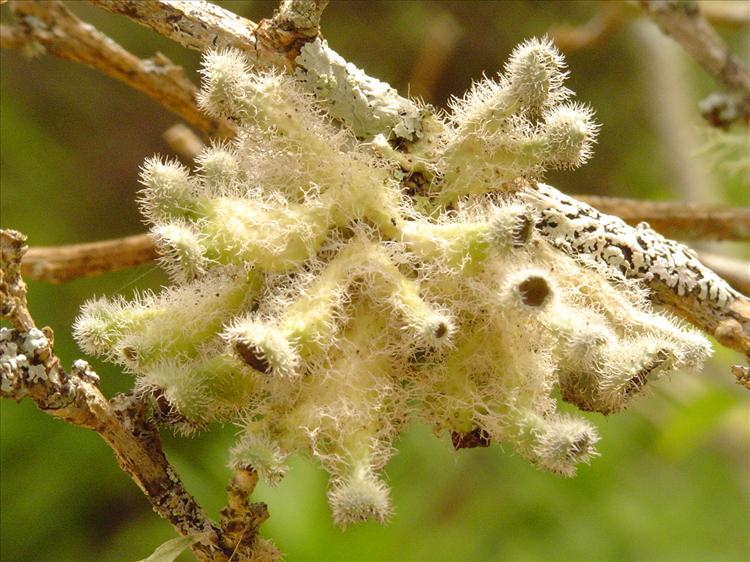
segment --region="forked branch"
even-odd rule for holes
[[[211,136],[226,137],[234,136],[234,128],[230,123],[208,117],[198,109],[195,99],[197,89],[180,66],[173,64],[164,54],[158,53],[151,59],[141,59],[126,50],[111,39],[77,17],[61,1],[24,0],[11,2],[11,8],[16,20],[14,27],[2,26],[2,48],[21,48],[30,53],[46,52],[61,58],[90,66],[114,78],[147,95],[195,127]]]
[[[78,278],[97,275],[102,273],[116,271],[149,263],[155,260],[158,256],[155,246],[148,235],[142,234],[117,239],[100,241],[89,243],[47,247],[34,247],[27,252],[21,265],[21,271],[25,278],[53,283],[62,283]]]
[[[648,15],[659,27],[663,32],[677,41],[687,53],[691,56],[728,91],[734,99],[727,99],[726,104],[738,105],[736,109],[746,126],[750,117],[750,70],[744,62],[731,52],[723,40],[702,14],[698,3],[693,1],[657,0],[640,0],[640,4]],[[720,126],[726,124],[719,121]]]
[[[26,288],[20,273],[20,263],[26,250],[24,235],[12,230],[1,230],[0,235],[2,258],[0,265],[0,306],[3,315],[15,328],[0,330],[0,397],[14,400],[32,399],[40,409],[73,425],[96,431],[113,451],[119,466],[136,482],[159,515],[171,523],[180,535],[196,537],[197,542],[191,547],[199,560],[221,561],[229,558],[219,545],[219,534],[190,494],[185,489],[163,453],[157,428],[148,419],[145,405],[130,395],[118,395],[109,402],[98,387],[99,378],[83,360],[76,361],[70,373],[65,371],[53,348],[53,335],[51,329],[38,330],[26,306]]]

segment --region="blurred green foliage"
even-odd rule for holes
[[[386,527],[368,523],[342,532],[333,527],[325,497],[325,475],[307,459],[295,458],[288,476],[275,490],[261,485],[255,497],[269,504],[272,517],[262,528],[291,560],[744,560],[750,553],[750,507],[748,475],[750,467],[750,406],[747,393],[732,383],[727,366],[740,357],[721,348],[702,375],[681,374],[659,384],[630,411],[609,418],[590,416],[601,432],[600,457],[569,480],[535,470],[499,447],[452,452],[447,435],[435,436],[426,428],[415,424],[398,443],[399,453],[386,469],[397,513]],[[25,61],[16,51],[0,53],[0,206],[2,225],[24,231],[32,245],[73,243],[143,232],[135,202],[138,169],[145,156],[171,152],[159,135],[177,119],[140,94],[85,67],[48,57]],[[175,535],[170,526],[155,516],[137,488],[117,467],[109,450],[94,433],[67,426],[37,411],[33,403],[1,403],[0,556],[4,561],[127,561],[146,557],[159,544]],[[482,73],[494,74],[515,44],[561,23],[582,24],[598,9],[594,2],[426,2],[416,1],[347,2],[334,0],[324,15],[323,29],[331,45],[349,60],[406,92],[415,62],[427,46],[429,23],[448,12],[462,31],[429,101],[443,107],[449,95],[460,94]],[[596,109],[602,131],[594,160],[579,171],[551,176],[550,182],[566,191],[650,198],[680,197],[672,183],[644,79],[643,52],[634,33],[626,27],[598,48],[567,54],[572,73],[569,86]],[[134,289],[157,288],[167,279],[151,266],[55,286],[30,282],[29,299],[37,323],[55,328],[57,351],[67,365],[80,356],[68,330],[81,304],[93,295],[130,294]],[[227,452],[236,430],[228,425],[189,440],[164,434],[166,452],[189,488],[214,518],[225,501]],[[81,2],[70,2],[76,13],[143,58],[160,50],[194,74],[199,56],[122,18],[100,12]],[[714,199],[747,205],[748,190],[736,179],[717,177]],[[131,387],[129,376],[95,360],[107,396]],[[255,20],[271,14],[276,2],[221,2],[226,7]],[[697,101],[715,86],[694,64],[687,86]],[[748,35],[734,31],[726,37],[741,46]],[[3,6],[2,23],[11,22]]]

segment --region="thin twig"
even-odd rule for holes
[[[52,283],[62,283],[82,277],[98,275],[102,273],[120,270],[152,262],[158,257],[154,243],[146,233],[112,240],[106,240],[89,243],[48,247],[33,247],[25,255],[21,265],[21,272],[25,278]]]
[[[92,4],[111,12],[124,15],[189,49],[203,51],[210,48],[220,49],[230,47],[243,50],[252,62],[260,66],[292,67],[302,45],[317,36],[320,17],[329,0],[283,0],[274,18],[256,23],[232,12],[203,0],[89,0]]]
[[[161,136],[165,141],[185,162],[192,163],[195,158],[205,146],[202,140],[194,133],[192,129],[181,123],[177,123],[165,131]]]
[[[580,25],[573,25],[565,23],[553,26],[549,29],[548,33],[556,45],[564,52],[575,52],[581,50],[600,47],[630,21],[634,20],[642,14],[634,4],[622,1],[599,0],[597,11],[590,20]],[[750,24],[750,8],[747,3],[734,0],[699,0],[698,5],[705,18],[713,25],[731,28],[739,28]]]
[[[42,47],[47,53],[92,67],[144,93],[197,128],[212,136],[227,137],[234,136],[234,126],[226,121],[209,118],[198,109],[195,99],[197,89],[182,69],[160,53],[149,59],[140,59],[94,28],[77,17],[60,1],[25,0],[10,3],[17,23],[11,29],[3,25],[2,47],[23,48],[31,43]]]
[[[736,208],[704,203],[674,202],[659,202],[603,196],[582,195],[576,197],[605,213],[615,215],[634,226],[641,222],[647,222],[655,230],[666,237],[689,241],[716,241],[721,240],[750,241],[750,208]]]
[[[715,271],[732,286],[746,296],[750,295],[750,262],[708,252],[698,252],[700,261]]]
[[[647,112],[658,141],[657,145],[661,154],[664,167],[668,175],[667,187],[675,199],[699,202],[710,201],[717,190],[716,177],[710,173],[707,159],[696,157],[705,141],[701,138],[700,119],[696,113],[692,85],[688,77],[688,65],[692,63],[684,54],[680,46],[667,37],[655,26],[645,19],[634,24],[631,32],[642,55],[639,60],[646,77],[647,96],[650,101]]]
[[[721,84],[729,90],[738,94],[742,99],[745,121],[750,117],[750,70],[740,59],[730,52],[726,44],[705,18],[701,14],[697,2],[680,2],[673,0],[641,0],[640,4],[648,15],[660,28],[665,33],[672,37],[710,74]]]
[[[567,53],[601,46],[625,25],[629,17],[628,4],[621,2],[601,2],[598,7],[597,11],[593,17],[583,25],[574,26],[569,24],[562,24],[551,27],[548,32],[553,41],[562,51]]]
[[[459,40],[464,33],[458,21],[446,9],[434,15],[425,25],[424,39],[414,62],[409,80],[411,96],[433,102],[436,87],[450,57],[455,50]]]
[[[750,3],[734,0],[700,0],[699,5],[702,12],[708,21],[717,26],[732,27],[742,27],[750,24]]]
[[[191,548],[200,561],[227,561],[227,555],[219,545],[219,534],[192,496],[187,492],[165,457],[156,427],[148,419],[145,405],[130,395],[119,395],[109,402],[98,388],[98,378],[85,361],[76,361],[70,373],[66,373],[54,352],[52,330],[38,330],[26,307],[25,285],[20,274],[20,264],[26,249],[24,235],[12,230],[0,230],[3,258],[0,270],[0,295],[3,300],[2,313],[15,326],[13,330],[3,329],[0,338],[0,397],[18,401],[29,397],[44,411],[73,425],[95,430],[114,452],[119,465],[139,486],[159,515],[171,523],[180,535],[201,537]],[[9,298],[14,306],[6,307]]]

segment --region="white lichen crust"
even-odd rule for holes
[[[396,90],[388,84],[371,77],[330,49],[325,40],[317,38],[303,46],[295,62],[297,66],[297,75],[307,88],[323,100],[330,115],[349,124],[354,134],[360,138],[369,139],[384,133],[406,141],[414,141],[422,136],[422,122],[426,113],[415,103],[399,96]]]
[[[606,272],[619,266],[627,278],[641,267],[660,275],[652,244],[627,254],[639,242],[614,222],[599,217],[604,230],[586,238],[593,216],[541,187],[518,196],[504,188],[520,179],[533,180],[548,167],[570,168],[588,158],[596,127],[589,109],[568,102],[563,59],[548,40],[526,42],[512,56],[502,77],[476,85],[466,98],[454,103],[454,113],[404,154],[392,147],[387,112],[374,111],[365,91],[356,112],[369,112],[374,122],[357,127],[336,126],[305,88],[315,66],[305,57],[306,78],[254,72],[238,52],[212,52],[205,56],[200,102],[209,114],[234,119],[240,131],[234,141],[204,149],[193,174],[176,162],[150,158],[143,167],[141,204],[175,285],[156,294],[91,301],[84,306],[74,331],[83,350],[119,363],[136,376],[136,390],[153,401],[156,417],[188,433],[215,421],[235,421],[244,431],[230,455],[234,466],[251,466],[272,485],[286,474],[285,458],[300,450],[316,458],[332,477],[329,498],[335,521],[341,525],[367,519],[386,521],[392,510],[387,487],[378,474],[392,454],[392,444],[409,420],[418,419],[451,436],[457,448],[503,441],[539,467],[567,476],[596,455],[597,432],[588,421],[556,413],[555,390],[582,410],[610,413],[623,409],[653,379],[679,368],[698,368],[711,350],[705,338],[650,308],[637,282],[614,278]],[[680,278],[673,282],[684,290],[705,290],[706,298],[727,299],[716,283]],[[352,69],[318,71],[316,80],[353,80],[352,91],[362,86]],[[590,264],[569,256],[580,251],[595,255]],[[383,136],[364,143],[359,139],[378,133]]]
[[[723,308],[737,296],[737,292],[722,279],[699,261],[696,253],[688,247],[663,237],[643,222],[632,228],[620,218],[605,214],[584,203],[567,196],[550,186],[540,183],[535,188],[523,191],[519,197],[538,211],[539,217],[535,227],[551,244],[569,254],[602,266],[602,271],[626,279],[637,279],[647,281],[658,279],[679,296],[694,295],[700,300],[719,309]]]
[[[53,386],[60,383],[62,379],[62,373],[57,364],[47,365],[44,360],[49,357],[49,350],[50,342],[41,330],[34,328],[24,333],[20,333],[12,329],[0,327],[0,396],[20,400],[27,395],[28,388],[38,384]]]

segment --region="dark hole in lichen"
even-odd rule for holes
[[[589,448],[589,440],[588,436],[584,434],[580,436],[572,443],[570,448],[568,452],[568,456],[572,459],[575,459],[587,453]]]
[[[512,245],[515,247],[520,247],[525,245],[528,241],[530,239],[533,228],[533,221],[530,215],[526,214],[518,216],[517,224],[514,226],[512,234]]]
[[[240,341],[235,344],[235,348],[237,352],[248,365],[260,372],[266,374],[270,374],[272,369],[271,366],[258,348]]]
[[[455,450],[458,450],[466,448],[487,447],[491,444],[491,441],[489,435],[486,431],[479,428],[476,428],[468,433],[452,432],[451,435],[452,443]]]
[[[670,356],[668,350],[660,349],[649,362],[645,365],[633,376],[629,380],[624,389],[624,393],[627,397],[640,391],[647,382],[649,376],[653,371],[662,366],[668,361]]]
[[[409,364],[418,365],[424,363],[428,358],[432,352],[432,348],[419,348],[409,355],[408,360]]]
[[[435,338],[439,339],[443,337],[447,334],[448,330],[448,329],[447,325],[443,322],[441,322],[436,329],[434,333]]]
[[[551,292],[549,285],[544,278],[537,276],[530,276],[522,282],[519,286],[522,301],[525,305],[533,307],[538,307],[544,304]]]
[[[132,362],[136,361],[137,357],[137,353],[135,349],[132,347],[127,346],[122,348],[122,354],[126,360]]]

